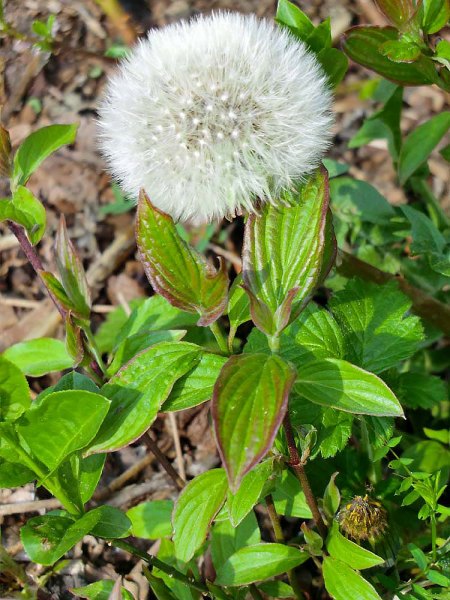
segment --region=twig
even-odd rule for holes
[[[24,513],[35,512],[42,510],[52,510],[61,507],[61,502],[55,498],[49,498],[51,499],[5,504],[0,506],[0,516],[4,516]]]
[[[169,411],[168,416],[169,421],[175,448],[176,454],[177,463],[179,475],[183,481],[186,481],[186,476],[180,440],[176,418],[175,413]]]
[[[166,457],[161,451],[158,446],[149,433],[147,433],[146,439],[146,443],[157,459],[160,464],[169,476],[173,481],[178,489],[181,490],[185,486],[185,482],[176,471]]]
[[[412,302],[412,309],[414,313],[433,324],[448,336],[450,336],[450,306],[443,303],[428,295],[420,289],[413,286],[402,277],[393,275],[380,270],[348,253],[343,251],[339,251],[338,256],[337,267],[338,271],[346,276],[357,276],[369,281],[380,284],[384,284],[390,281],[396,280],[402,292],[410,298]]]
[[[310,509],[320,534],[323,539],[325,539],[327,535],[327,529],[319,510],[317,502],[313,493],[301,459],[297,449],[291,424],[289,415],[287,412],[283,423],[290,456],[289,464],[300,482],[305,498]]]
[[[147,454],[141,459],[104,487],[98,490],[94,495],[94,500],[98,502],[104,500],[119,490],[122,489],[129,480],[137,476],[138,474],[155,460],[153,456]]]

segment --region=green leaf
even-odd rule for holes
[[[413,240],[411,247],[412,252],[416,254],[431,252],[438,253],[442,253],[446,245],[446,241],[444,237],[431,219],[421,212],[409,206],[402,206],[401,209],[412,226],[411,233]]]
[[[31,404],[30,392],[27,381],[21,371],[16,365],[5,358],[4,356],[0,355],[0,421],[6,420],[15,421]]]
[[[45,231],[46,225],[46,212],[44,207],[40,201],[33,195],[31,191],[22,186],[18,186],[10,200],[4,199],[0,201],[0,222],[6,220],[12,221],[24,227],[32,245],[36,245],[41,239]]]
[[[209,528],[212,521],[224,502],[228,488],[226,474],[223,469],[212,469],[196,477],[188,483],[182,491],[176,502],[173,514],[173,521],[175,552],[177,559],[187,563],[204,542]]]
[[[292,569],[309,559],[309,554],[284,544],[270,543],[261,543],[241,548],[226,561],[217,572],[215,584],[223,586],[236,586],[245,585],[273,577]]]
[[[349,600],[349,598],[354,598],[360,600],[382,600],[374,588],[374,587],[357,572],[343,562],[331,557],[325,557],[323,564],[323,574],[325,582],[325,587],[334,600]]]
[[[447,400],[448,396],[445,382],[439,377],[430,375],[423,373],[407,372],[399,375],[398,379],[393,386],[402,403],[407,406],[414,409],[421,408],[426,409],[430,409],[442,402]]]
[[[94,530],[102,521],[110,518],[113,510],[116,515],[119,510],[106,506],[102,506],[85,514],[76,521],[66,517],[53,514],[49,514],[28,520],[27,524],[21,529],[21,540],[30,559],[42,565],[52,565],[86,535]],[[122,525],[119,529],[115,529],[115,533],[121,532],[121,536],[126,536],[127,532]],[[126,524],[130,525],[128,519]]]
[[[87,503],[92,497],[100,479],[106,459],[106,454],[97,454],[85,458],[77,457],[79,461],[77,480],[80,488],[80,496],[83,503]]]
[[[163,403],[167,398],[176,380],[190,370],[201,358],[201,349],[197,346],[183,342],[161,342],[142,352],[118,371],[102,389],[102,393],[111,400],[111,407],[95,439],[88,450],[88,454],[117,450],[129,444],[141,436],[153,423]]]
[[[331,49],[332,42],[330,18],[328,17],[317,26],[312,31],[305,40],[306,45],[315,53],[319,53],[323,50]]]
[[[114,358],[108,367],[106,373],[109,378],[115,375],[120,368],[140,352],[156,344],[164,341],[173,342],[181,341],[186,334],[186,330],[163,330],[161,331],[150,331],[137,333],[131,336],[119,344],[114,354]]]
[[[0,440],[0,487],[5,488],[18,487],[23,485],[36,479],[36,474],[29,468],[23,465],[20,457],[13,449],[6,445],[4,440]]]
[[[92,527],[91,531],[92,535],[108,539],[122,538],[130,535],[130,531],[132,524],[127,515],[119,509],[113,506],[103,505],[94,510],[99,512],[100,516],[97,523]]]
[[[298,37],[304,41],[314,30],[314,25],[303,11],[301,11],[299,7],[287,0],[279,0],[278,2],[276,16],[275,18],[276,22],[287,27]]]
[[[56,263],[63,287],[72,304],[72,311],[80,317],[89,318],[91,302],[90,294],[83,265],[68,235],[65,220],[61,215],[56,237]]]
[[[418,567],[424,572],[428,567],[428,561],[423,551],[413,543],[409,543],[407,546],[413,557]]]
[[[403,85],[418,85],[435,83],[438,78],[432,60],[422,56],[418,61],[412,63],[394,63],[380,52],[380,47],[383,43],[397,39],[398,33],[396,29],[391,27],[357,26],[349,29],[342,37],[342,46],[345,53],[354,61],[377,72],[385,78]]]
[[[448,0],[423,0],[422,5],[423,6],[422,13],[422,28],[425,33],[430,34],[434,34],[444,27],[448,22],[450,18],[450,5]]]
[[[97,581],[86,586],[73,588],[70,591],[81,598],[85,598],[89,600],[109,600],[115,584],[114,580],[108,580],[104,579],[104,580]],[[123,600],[134,600],[133,595],[123,587],[121,589],[121,596]]]
[[[141,191],[137,214],[137,243],[142,263],[147,276],[154,290],[166,298],[172,305],[186,311],[200,314],[198,325],[206,326],[217,320],[223,313],[227,305],[228,281],[225,264],[221,260],[218,270],[206,262],[204,258],[182,240],[171,217],[154,207],[145,193]]]
[[[16,424],[16,429],[36,457],[52,471],[68,456],[74,451],[83,449],[89,444],[96,434],[109,409],[109,401],[101,395],[79,390],[54,392],[48,395],[35,407],[34,406],[25,413]]]
[[[274,467],[273,459],[269,458],[258,465],[243,477],[239,488],[235,494],[229,492],[227,502],[229,517],[234,527],[237,527],[245,517],[253,508],[263,494],[263,491],[272,475]]]
[[[176,381],[167,399],[161,407],[161,412],[168,412],[184,410],[198,405],[211,399],[214,386],[219,374],[227,359],[221,356],[205,352],[202,355],[199,363],[190,371],[185,375]]]
[[[265,594],[272,598],[278,599],[285,598],[296,598],[295,594],[291,586],[283,582],[284,581],[275,580],[273,581],[269,581],[258,584],[258,589],[262,590]]]
[[[358,217],[362,221],[382,225],[386,225],[390,224],[392,218],[396,216],[395,211],[385,198],[372,186],[366,182],[357,180],[350,177],[340,177],[330,182],[330,193],[333,205],[337,207],[340,213]]]
[[[443,445],[435,441],[424,440],[410,446],[406,449],[401,458],[407,460],[407,464],[409,469],[414,472],[434,473],[442,469],[448,473],[450,469],[450,451]],[[404,469],[400,470],[403,474]]]
[[[385,285],[377,285],[357,280],[348,281],[345,289],[335,294],[330,301],[330,306],[344,333],[346,348],[345,358],[361,367],[376,373],[380,373],[412,355],[418,348],[423,336],[420,320],[414,316],[405,316],[411,304],[409,299],[399,291],[396,282],[389,283]]]
[[[339,508],[341,500],[341,496],[338,488],[335,482],[336,476],[338,475],[338,471],[332,475],[326,488],[324,493],[323,500],[323,504],[324,510],[328,518],[332,519],[337,512]]]
[[[214,524],[211,533],[211,554],[214,567],[216,571],[237,551],[241,548],[259,543],[261,540],[261,536],[257,520],[254,513],[250,512],[241,522],[237,527],[234,527],[228,519]]]
[[[374,0],[380,10],[382,11],[392,24],[399,28],[408,23],[414,15],[415,7],[411,0]]]
[[[292,366],[276,355],[255,354],[233,355],[223,367],[215,385],[211,409],[215,434],[220,454],[233,490],[237,489],[243,476],[264,457],[271,447],[286,411],[289,392],[295,379],[295,371]]]
[[[174,505],[173,501],[169,500],[155,500],[141,503],[127,511],[127,515],[132,524],[132,535],[136,537],[155,540],[172,534],[172,528],[171,517]]]
[[[13,363],[26,375],[34,377],[39,377],[48,373],[60,371],[69,368],[73,365],[73,360],[67,352],[64,342],[51,338],[39,338],[18,343],[8,348],[3,354],[6,359]]]
[[[397,63],[412,63],[418,60],[421,54],[421,49],[416,43],[400,39],[401,40],[390,40],[383,43],[380,47],[380,52],[390,60]]]
[[[277,335],[297,316],[313,292],[322,274],[325,243],[325,229],[329,198],[328,189],[328,177],[325,169],[319,169],[295,195],[285,191],[284,199],[289,205],[281,208],[267,204],[262,210],[260,216],[250,215],[246,223],[243,256],[243,277],[246,290],[250,297],[252,318],[256,326],[269,336]]]
[[[448,131],[450,127],[450,111],[444,111],[414,129],[405,139],[400,154],[398,168],[398,174],[402,186],[428,158],[432,151]]]
[[[28,136],[20,145],[15,155],[13,173],[14,186],[21,185],[25,185],[31,175],[43,161],[44,159],[64,145],[73,143],[75,139],[78,125],[74,124],[72,125],[52,125],[39,129]]]
[[[402,416],[403,412],[400,404],[393,393],[382,380],[375,375],[364,370],[348,362],[337,359],[326,359],[310,363],[302,369],[294,386],[295,392],[303,396],[308,400],[314,403],[352,413],[379,416]]]
[[[345,54],[336,48],[325,48],[318,52],[317,58],[321,65],[327,76],[329,85],[333,88],[336,88],[338,84],[342,81],[348,69],[349,63]]]
[[[304,493],[297,478],[289,471],[285,469],[282,472],[280,480],[277,482],[276,487],[272,494],[276,511],[280,514],[289,517],[303,518],[307,519],[313,517],[306,501]]]
[[[344,340],[338,324],[329,311],[318,306],[314,302],[310,302],[297,319],[296,319],[281,333],[280,340],[279,354],[288,361],[292,362],[297,369],[301,369],[307,362],[322,358],[342,358],[344,354]],[[270,353],[266,337],[254,327],[249,337],[243,352],[263,352]]]
[[[349,167],[347,164],[339,162],[329,158],[325,158],[321,161],[326,169],[327,169],[329,178],[330,179],[337,177],[346,173],[349,171]]]
[[[384,563],[384,559],[380,557],[343,536],[339,531],[339,527],[337,522],[333,521],[327,540],[326,545],[328,551],[331,557],[341,560],[352,568],[360,570],[370,568]]]

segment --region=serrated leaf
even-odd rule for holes
[[[338,523],[334,520],[329,532],[326,544],[327,549],[331,557],[341,560],[352,568],[359,570],[371,568],[384,563],[384,559],[378,556],[372,552],[362,547],[345,537],[340,533]]]
[[[254,513],[250,512],[241,522],[238,526],[234,527],[228,519],[214,524],[211,531],[211,554],[214,567],[217,572],[229,557],[241,548],[259,543],[261,540],[261,536],[257,520]]]
[[[221,567],[217,572],[215,584],[223,586],[236,586],[245,585],[270,578],[281,574],[296,567],[306,561],[310,557],[308,553],[284,544],[270,543],[262,543],[242,548],[230,557]]]
[[[380,52],[380,46],[385,42],[397,40],[398,34],[397,30],[391,27],[357,26],[349,29],[342,37],[342,45],[345,52],[352,60],[366,67],[375,71],[387,79],[403,85],[418,85],[435,83],[437,79],[437,74],[432,60],[422,56],[416,63],[394,63]]]
[[[55,258],[62,285],[72,305],[72,311],[81,317],[88,318],[90,314],[91,299],[84,269],[81,261],[68,235],[64,216],[61,216],[58,227],[56,238],[56,251]]]
[[[171,217],[154,207],[145,193],[141,191],[137,215],[137,243],[142,263],[147,276],[154,289],[172,304],[180,309],[201,315],[197,325],[207,326],[219,318],[226,308],[228,292],[228,278],[225,265],[221,260],[219,270],[206,262],[204,258],[182,240]]]
[[[294,388],[296,393],[319,405],[337,409],[356,414],[363,414],[377,416],[402,416],[403,412],[400,404],[393,393],[382,380],[375,375],[345,361],[337,359],[325,359],[307,364],[299,373]]]
[[[405,316],[411,304],[409,299],[399,291],[396,283],[392,282],[385,285],[376,285],[358,280],[348,281],[345,289],[335,294],[330,301],[330,306],[344,333],[346,345],[345,358],[361,367],[376,373],[380,373],[412,355],[418,348],[423,336],[420,321],[416,316]]]
[[[220,454],[230,482],[230,487],[236,491],[243,476],[264,457],[271,447],[287,408],[288,395],[295,378],[295,371],[292,366],[276,355],[255,354],[233,355],[223,367],[215,385],[211,409],[213,418],[213,425]]]
[[[323,564],[323,574],[325,582],[325,587],[334,600],[346,600],[353,598],[360,600],[381,600],[374,587],[357,572],[340,560],[330,557],[325,557]]]
[[[188,562],[205,540],[209,528],[212,521],[224,502],[228,488],[226,474],[223,469],[212,469],[198,476],[189,482],[182,491],[176,502],[173,514],[173,521],[175,552],[177,558],[184,562]]]
[[[17,421],[16,430],[37,458],[52,471],[68,456],[76,450],[80,450],[89,444],[96,434],[109,409],[110,402],[101,395],[79,390],[54,392],[46,396],[37,406],[30,409]]]
[[[3,356],[13,363],[26,375],[34,377],[39,377],[48,373],[60,371],[69,368],[73,366],[73,360],[69,355],[66,350],[64,342],[51,338],[38,338],[14,344],[4,351]]]
[[[18,186],[11,199],[4,199],[0,200],[0,222],[7,220],[11,221],[20,225],[26,230],[28,237],[32,245],[36,245],[41,239],[45,231],[46,225],[46,212],[44,207],[40,201],[35,197],[31,191],[22,186]]]
[[[211,399],[212,397],[214,386],[219,374],[227,359],[221,356],[205,352],[201,357],[200,362],[190,371],[176,381],[167,399],[161,407],[161,412],[171,412],[183,410],[194,407]]]
[[[243,278],[246,290],[250,297],[252,319],[259,329],[270,336],[277,335],[300,313],[318,283],[322,273],[325,243],[325,231],[329,199],[328,186],[328,175],[323,168],[314,173],[300,190],[294,194],[286,191],[284,200],[290,204],[281,208],[266,204],[259,216],[251,215],[246,223],[243,254]]]
[[[15,421],[30,406],[31,400],[29,387],[26,379],[21,371],[16,365],[5,358],[4,356],[0,355],[0,421],[6,420]]]
[[[40,129],[32,133],[22,142],[17,151],[14,158],[13,177],[14,185],[25,185],[30,176],[37,168],[43,160],[62,146],[68,144],[72,144],[75,140],[78,124],[71,125],[51,125]]]
[[[100,391],[111,400],[111,407],[95,439],[88,450],[88,454],[120,449],[140,437],[153,423],[163,403],[167,398],[175,382],[187,372],[201,359],[201,347],[183,342],[161,342],[142,352],[119,370]]]
[[[155,540],[172,534],[172,525],[171,520],[174,504],[172,500],[154,500],[141,503],[128,510],[126,514],[131,521],[132,525],[132,535],[136,537]]]
[[[428,158],[432,151],[448,131],[450,127],[450,111],[444,111],[414,129],[404,140],[400,154],[398,166],[398,171],[400,182],[403,185]]]
[[[274,466],[273,459],[269,458],[258,465],[244,476],[236,493],[229,492],[227,502],[228,511],[231,523],[236,527],[254,507],[259,500],[273,472]]]

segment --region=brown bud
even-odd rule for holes
[[[350,537],[358,541],[365,540],[376,540],[380,538],[387,528],[387,523],[386,512],[379,502],[371,499],[366,494],[364,497],[360,496],[356,496],[339,512],[338,517],[341,526],[341,530]]]
[[[9,177],[11,174],[12,160],[11,143],[9,133],[0,123],[0,176]]]

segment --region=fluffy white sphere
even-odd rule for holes
[[[251,211],[258,200],[276,202],[279,192],[312,171],[318,164],[329,143],[332,120],[330,109],[331,99],[325,76],[313,55],[292,35],[269,22],[234,13],[218,13],[211,16],[150,31],[146,40],[140,42],[110,79],[100,111],[101,146],[111,172],[128,194],[137,195],[141,187],[146,190],[153,204],[177,220],[199,222],[236,214],[243,208]]]

